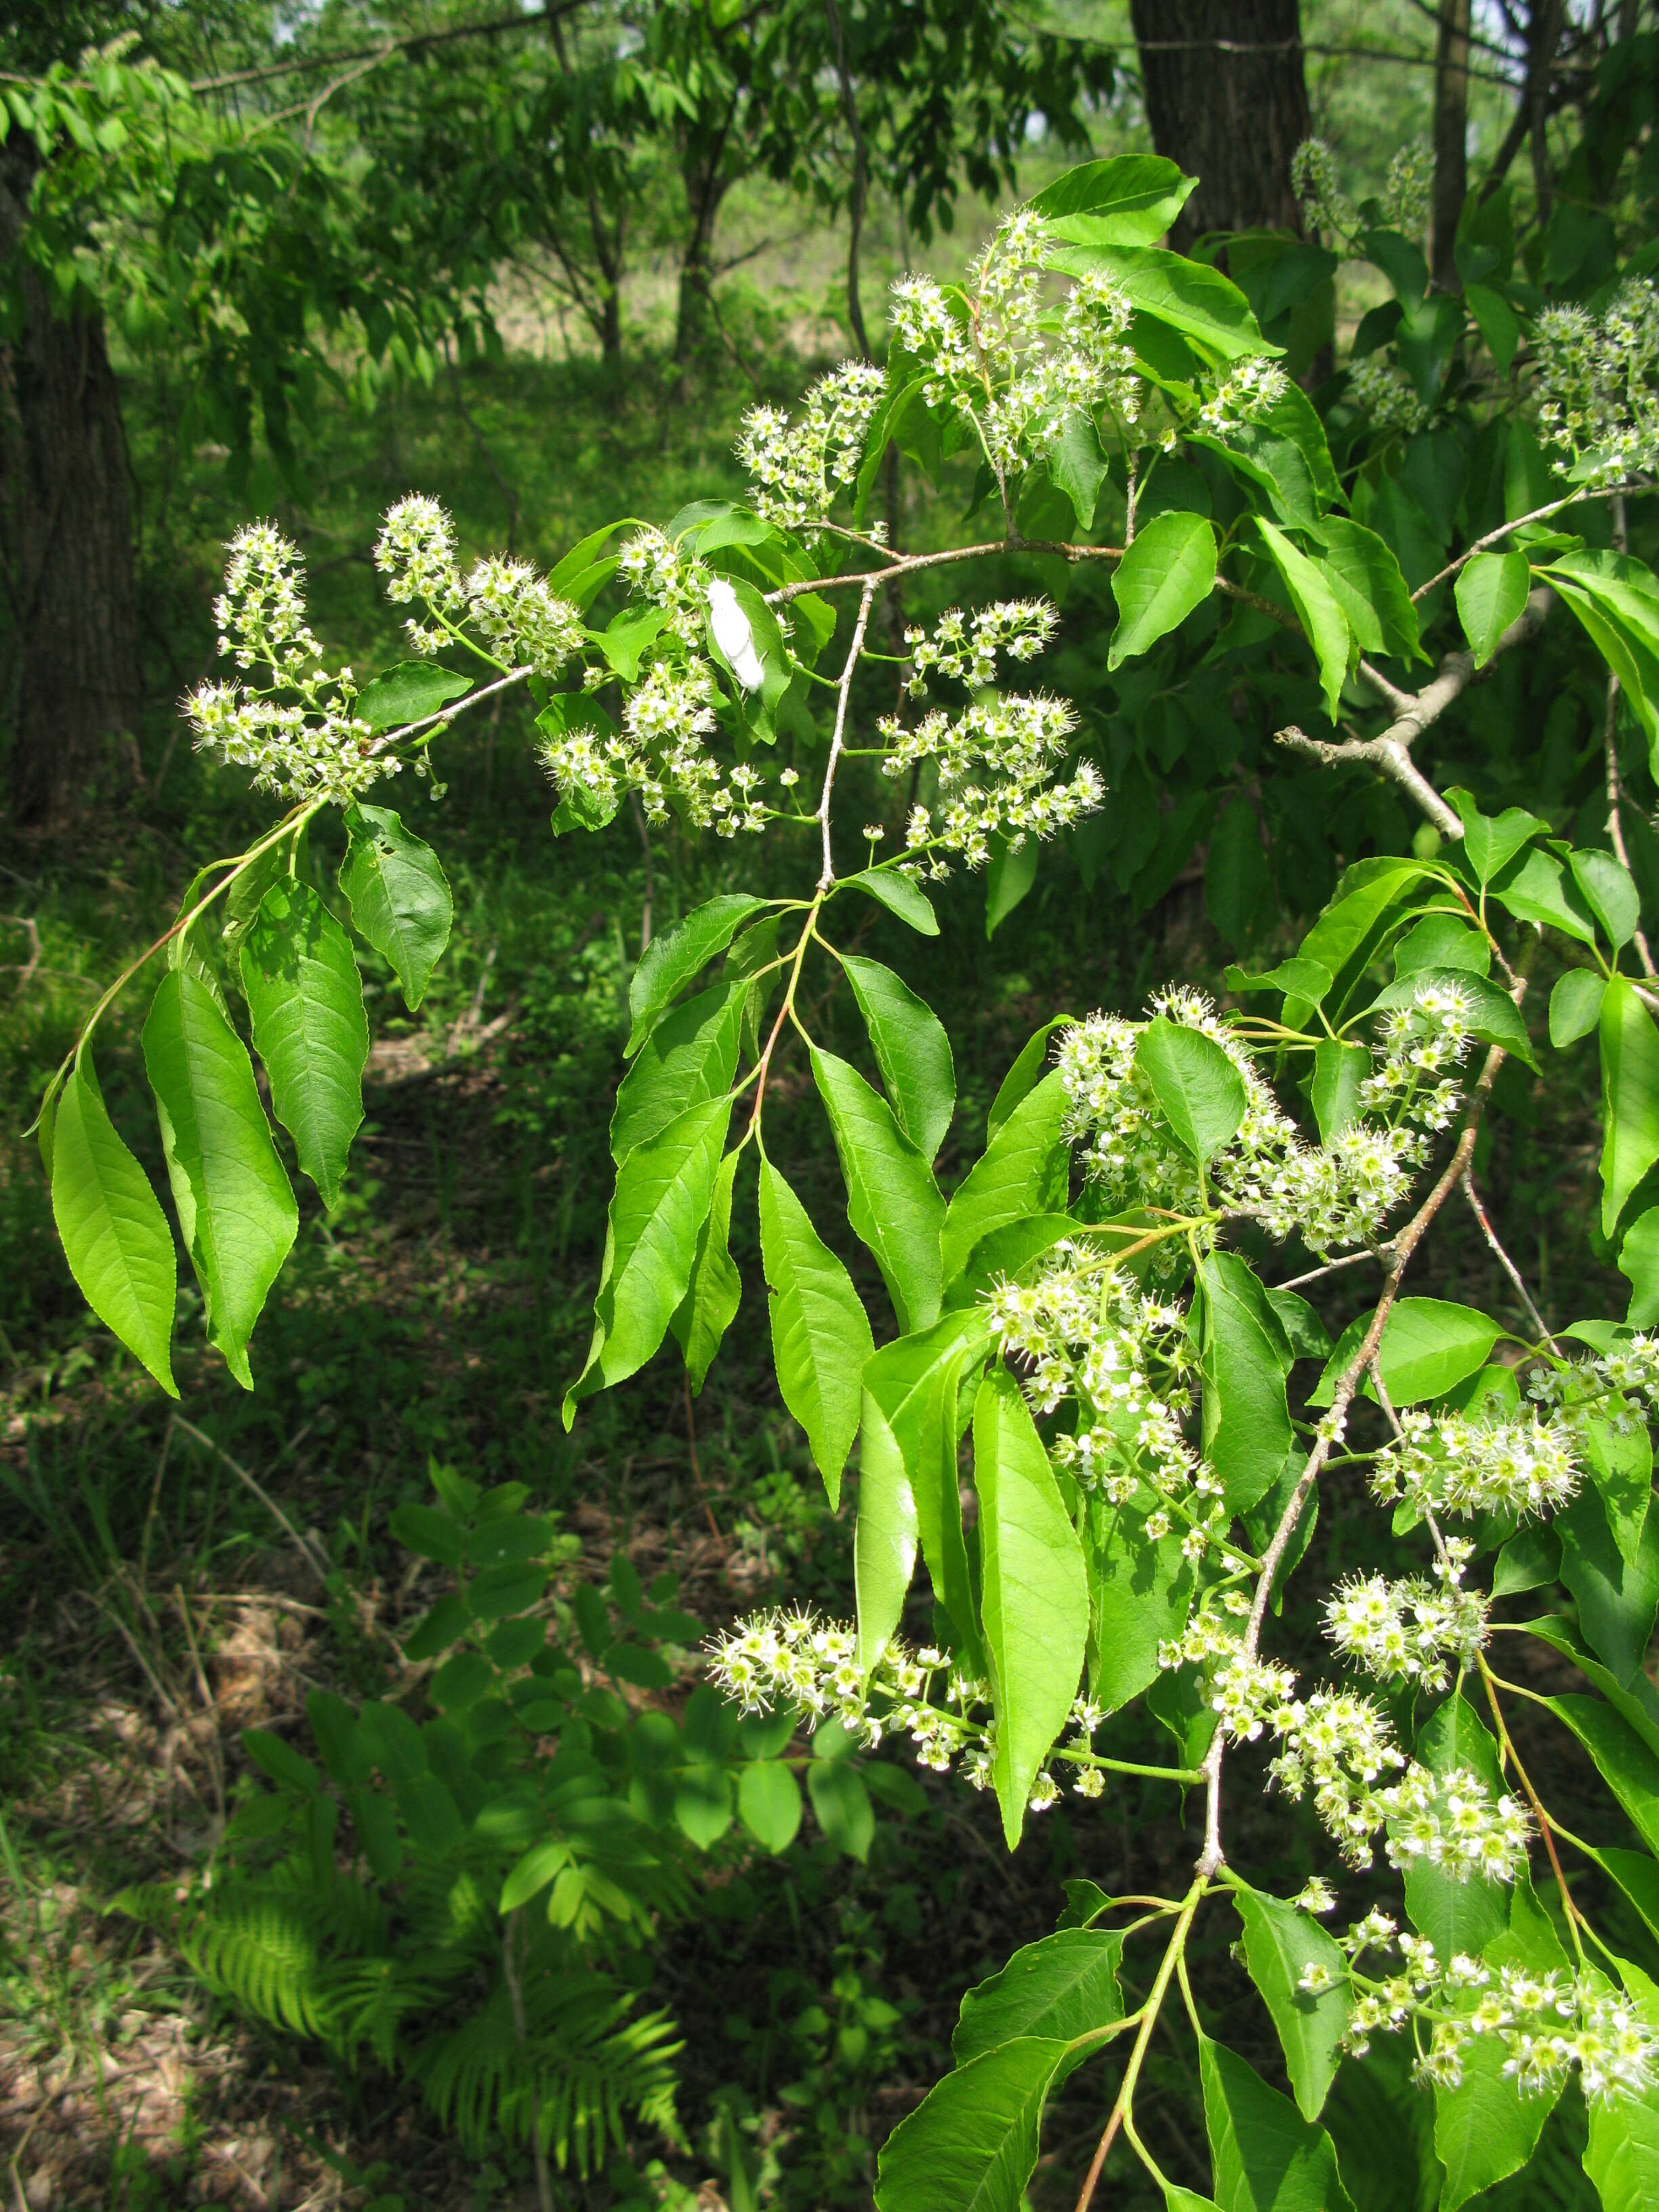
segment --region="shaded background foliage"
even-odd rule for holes
[[[44,1187],[18,1135],[94,979],[171,917],[191,855],[236,848],[263,817],[179,743],[172,702],[210,666],[220,544],[249,508],[276,513],[307,552],[324,641],[368,666],[396,654],[364,549],[374,516],[411,483],[456,514],[465,541],[552,559],[599,517],[738,490],[730,441],[756,395],[787,400],[813,367],[883,335],[876,301],[902,264],[959,265],[994,205],[1030,191],[1073,153],[1158,146],[1210,178],[1201,148],[1251,156],[1193,207],[1198,228],[1300,228],[1287,192],[1300,117],[1324,129],[1358,198],[1405,139],[1434,129],[1465,24],[1472,182],[1512,171],[1518,219],[1553,275],[1589,289],[1651,213],[1652,34],[1642,9],[551,7],[535,15],[328,7],[15,9],[0,46],[11,80],[60,70],[50,111],[15,112],[1,159],[6,728],[12,799],[3,853],[7,2148],[30,2204],[514,2201],[534,2177],[521,2145],[495,2141],[469,2169],[395,2080],[308,2062],[99,1908],[198,1863],[244,1786],[240,1729],[264,1725],[298,1744],[319,1680],[356,1701],[401,1680],[397,1638],[434,1589],[391,1516],[428,1497],[428,1467],[522,1483],[568,1540],[561,1602],[629,1557],[708,1625],[787,1589],[846,1610],[850,1515],[830,1516],[781,1412],[750,1311],[714,1390],[692,1407],[665,1369],[564,1437],[555,1404],[579,1358],[603,1239],[605,1119],[643,937],[725,885],[717,855],[623,817],[601,838],[552,845],[546,792],[515,709],[446,742],[457,941],[418,1019],[374,994],[371,1119],[341,1207],[307,1212],[252,1399],[210,1365],[198,1332],[173,1419],[89,1319],[56,1255]],[[647,2197],[702,2184],[733,2205],[867,2202],[875,2148],[941,2065],[960,1992],[1050,1921],[1057,1881],[1163,1888],[1192,1850],[1129,1793],[1119,1864],[1053,1814],[1010,1867],[986,1808],[919,1784],[882,1800],[862,1855],[810,1820],[773,1860],[727,1838],[697,1911],[654,1954],[654,1997],[685,2033],[682,2145],[630,2144]],[[1197,618],[1170,682],[1110,678],[1088,576],[1063,598],[1054,686],[1077,700],[1123,805],[1045,861],[989,936],[982,881],[940,900],[943,934],[908,963],[956,1044],[963,1091],[943,1173],[973,1158],[1014,1052],[1055,1007],[1134,1006],[1168,975],[1214,976],[1229,951],[1285,942],[1338,864],[1412,839],[1398,800],[1271,752],[1310,688],[1266,635],[1249,647],[1249,680],[1207,683]],[[1600,689],[1563,639],[1502,662],[1436,756],[1436,771],[1591,842],[1603,812]],[[1595,1250],[1594,1069],[1553,1087],[1510,1076],[1483,1143],[1491,1187],[1553,1315],[1623,1304]],[[1448,539],[1479,530],[1491,457],[1438,445],[1411,461]],[[1153,2056],[1148,2140],[1191,2183],[1192,2089],[1175,2047]],[[179,88],[155,100],[80,70],[86,44],[137,32]],[[971,496],[957,465],[936,495],[907,459],[882,487],[887,511],[924,540]],[[1350,269],[1304,319],[1303,374],[1381,297]],[[1507,1310],[1472,1230],[1441,1249],[1436,1293]],[[1275,1808],[1247,1834],[1260,1880],[1293,1887],[1308,1847]],[[1034,2188],[1054,2203],[1087,2162],[1096,2115],[1061,2118]],[[836,1168],[813,1115],[785,1142],[802,1193],[827,1201]],[[1565,2103],[1529,2188],[1583,2191]],[[140,1127],[135,1039],[106,1048],[106,1089],[118,1121]],[[1228,2037],[1271,2075],[1279,2063],[1259,2014],[1221,2012]],[[1632,864],[1649,893],[1659,874],[1633,753]],[[1318,1533],[1330,1573],[1364,1562],[1365,1534],[1335,1518]],[[568,2186],[574,2201],[629,2201],[627,2176]],[[1228,61],[1212,42],[1246,35],[1279,50]]]

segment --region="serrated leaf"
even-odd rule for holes
[[[1247,1512],[1278,1480],[1294,1438],[1285,1389],[1292,1358],[1284,1330],[1258,1279],[1239,1255],[1217,1250],[1204,1256],[1198,1275],[1202,1288],[1200,1430],[1204,1458],[1218,1476],[1230,1512]]]
[[[1176,1530],[1156,1539],[1147,1535],[1146,1523],[1153,1504],[1150,1493],[1142,1492],[1143,1500],[1113,1507],[1103,1499],[1091,1502],[1085,1559],[1090,1575],[1089,1694],[1109,1714],[1123,1708],[1159,1679],[1158,1647],[1179,1634],[1191,1611],[1194,1578]]]
[[[586,1364],[564,1401],[563,1425],[569,1429],[580,1399],[627,1378],[653,1356],[688,1289],[699,1231],[708,1213],[731,1112],[729,1099],[709,1099],[692,1107],[648,1142],[636,1146],[620,1168],[609,1212],[604,1266],[595,1305],[595,1331]]]
[[[1243,1923],[1247,1968],[1274,2022],[1298,2110],[1310,2122],[1317,2118],[1343,2057],[1342,2041],[1352,2008],[1345,1956],[1334,1941],[1312,1917],[1290,1903],[1238,1884],[1231,1894]],[[1328,1984],[1322,1994],[1311,1995],[1301,1986],[1308,1970],[1323,1970]]]
[[[1036,1774],[1066,1723],[1078,1687],[1089,1628],[1089,1598],[1083,1552],[1019,1386],[1000,1365],[981,1382],[974,1413],[975,1483],[980,1503],[979,1527],[982,1576],[981,1624],[990,1666],[997,1731],[993,1774],[1009,1848],[1018,1842]]]
[[[1270,2087],[1242,2057],[1206,2036],[1200,2042],[1200,2076],[1213,2174],[1215,2201],[1221,2212],[1353,2212],[1352,2203],[1339,2176],[1334,2147],[1325,2130],[1304,2119],[1289,2100]]]
[[[1600,1169],[1603,1189],[1601,1219],[1603,1235],[1611,1238],[1628,1199],[1659,1157],[1659,1032],[1629,981],[1616,974],[1607,983],[1600,1016],[1601,1072],[1604,1133]]]
[[[999,1087],[988,1114],[987,1139],[988,1146],[1023,1099],[1032,1091],[1045,1072],[1051,1048],[1050,1042],[1055,1032],[1075,1026],[1075,1017],[1062,1014],[1048,1021],[1027,1041]]]
[[[964,1268],[975,1245],[993,1231],[1030,1214],[1064,1210],[1069,1180],[1070,1153],[1063,1132],[1069,1109],[1060,1071],[1052,1070],[1036,1085],[993,1138],[949,1202],[942,1238],[943,1274],[947,1287]]]
[[[428,660],[404,661],[371,681],[356,699],[351,712],[376,732],[424,720],[471,690],[473,680]]]
[[[405,829],[395,811],[361,804],[347,814],[348,849],[339,872],[338,884],[351,905],[353,922],[361,935],[388,960],[397,975],[410,1012],[418,1009],[432,972],[447,942],[453,922],[453,899],[441,866],[431,847]]]
[[[1068,168],[1028,203],[1032,212],[1043,217],[1051,234],[1073,242],[1151,246],[1166,234],[1199,180],[1183,175],[1176,162],[1157,155],[1135,153],[1085,163]]]
[[[1328,719],[1334,723],[1339,696],[1347,672],[1351,642],[1348,620],[1320,564],[1299,550],[1273,524],[1258,514],[1255,522],[1268,554],[1284,583],[1316,660]]]
[[[178,1263],[172,1234],[147,1174],[115,1129],[102,1100],[89,1048],[84,1047],[60,1090],[52,1114],[51,1199],[54,1219],[71,1273],[92,1310],[174,1399],[179,1395],[171,1369],[171,1340],[176,1301]]]
[[[1073,275],[1102,274],[1127,294],[1134,307],[1197,345],[1210,358],[1224,361],[1279,351],[1264,342],[1245,295],[1219,270],[1170,251],[1152,246],[1139,247],[1091,242],[1086,245],[1054,247],[1044,256],[1044,266]]]
[[[1321,519],[1318,530],[1325,548],[1323,574],[1362,650],[1408,660],[1420,654],[1417,612],[1395,552],[1377,533],[1347,518],[1327,514]]]
[[[874,1347],[869,1322],[844,1267],[822,1241],[787,1181],[769,1160],[761,1160],[760,1216],[763,1258],[769,1290],[775,1364],[784,1403],[805,1431],[833,1507],[838,1503],[841,1475],[856,1432],[861,1407],[861,1372]]]
[[[174,970],[160,983],[141,1038],[148,1073],[157,1103],[162,1139],[183,1243],[203,1288],[209,1336],[245,1389],[253,1388],[246,1355],[247,1339],[297,1232],[297,1206],[270,1134],[246,1051],[204,986],[185,970]]]
[[[708,901],[651,942],[635,972],[628,994],[633,1024],[623,1053],[629,1059],[637,1052],[659,1017],[686,983],[692,980],[709,961],[726,948],[739,927],[767,902],[752,894],[730,894]]]
[[[685,1295],[672,1317],[671,1327],[682,1351],[693,1396],[700,1395],[710,1365],[741,1304],[741,1279],[729,1252],[730,1218],[739,1152],[732,1152],[722,1159],[714,1183],[709,1211],[698,1234],[695,1258]]]
[[[898,1125],[927,1162],[934,1160],[954,1114],[956,1088],[953,1060],[947,1035],[935,1015],[892,970],[874,961],[848,954],[842,963],[866,1024],[882,1080]]]
[[[1073,2041],[1122,2017],[1122,2001],[1117,1978],[1123,1943],[1121,1931],[1073,1928],[1018,1949],[999,1972],[969,1990],[963,2000],[951,2047],[958,2066],[1023,2036]]]
[[[729,1091],[736,1070],[747,981],[743,979],[718,983],[672,1011],[653,1028],[620,1084],[609,1133],[612,1159],[620,1166],[636,1146],[653,1139],[692,1106],[724,1096]]]
[[[1579,942],[1593,946],[1595,936],[1595,923],[1576,888],[1565,879],[1562,863],[1551,854],[1535,847],[1494,876],[1491,889],[1500,904],[1518,920],[1554,927]]]
[[[874,1810],[861,1776],[850,1759],[815,1758],[807,1771],[808,1796],[825,1838],[842,1854],[865,1864],[874,1837]]]
[[[335,1206],[349,1148],[363,1115],[362,1079],[370,1043],[361,980],[347,934],[310,887],[286,878],[269,890],[240,947],[239,965],[252,1019],[254,1046],[268,1072],[275,1114],[294,1139],[300,1163],[331,1207]]]
[[[1524,555],[1512,551],[1481,553],[1467,562],[1455,581],[1455,594],[1459,617],[1477,670],[1483,668],[1493,655],[1504,635],[1524,611],[1530,587],[1530,567]]]
[[[1489,1316],[1456,1303],[1424,1298],[1399,1299],[1391,1310],[1379,1346],[1379,1362],[1389,1398],[1397,1407],[1441,1396],[1481,1368],[1503,1330]],[[1365,1314],[1346,1330],[1308,1402],[1314,1406],[1331,1405],[1335,1384],[1357,1348],[1370,1317]]]
[[[1640,899],[1629,871],[1610,854],[1592,849],[1572,851],[1568,862],[1581,896],[1606,934],[1615,952],[1632,939],[1640,919]]]
[[[1176,1139],[1201,1168],[1231,1139],[1243,1120],[1247,1100],[1242,1077],[1222,1047],[1202,1032],[1173,1022],[1160,1014],[1143,1029],[1135,1050],[1134,1066],[1148,1081]]]
[[[915,1568],[919,1528],[915,1498],[903,1454],[881,1404],[866,1387],[862,1401],[858,1504],[853,1549],[859,1669],[867,1679],[899,1626]]]
[[[1139,531],[1112,575],[1112,589],[1121,616],[1110,639],[1108,669],[1114,672],[1127,659],[1144,653],[1208,598],[1216,583],[1217,549],[1213,528],[1206,518],[1180,510],[1157,515]]]
[[[1327,1146],[1359,1113],[1360,1087],[1373,1072],[1372,1056],[1367,1048],[1328,1037],[1322,1039],[1316,1048],[1310,1097],[1322,1145]]]
[[[893,869],[879,869],[861,872],[841,880],[838,890],[856,890],[876,902],[916,932],[927,937],[939,934],[938,919],[929,901],[914,880]]]
[[[1570,969],[1559,978],[1551,993],[1548,1017],[1550,1042],[1554,1048],[1562,1050],[1598,1028],[1607,979],[1587,969]]]
[[[878,2212],[1019,2212],[1037,2156],[1042,2117],[1048,2089],[1068,2048],[1058,2039],[1024,2038],[982,2054],[945,2076],[889,2137],[880,2154],[875,2197]]]
[[[810,1054],[814,1079],[828,1113],[848,1194],[849,1224],[877,1259],[904,1334],[928,1328],[938,1317],[941,1291],[940,1235],[946,1211],[927,1160],[900,1129],[889,1106],[848,1063],[813,1045]]]
[[[1420,990],[1431,988],[1444,992],[1456,992],[1467,1006],[1469,1032],[1480,1042],[1503,1048],[1536,1071],[1537,1062],[1526,1027],[1518,1008],[1505,991],[1482,976],[1465,969],[1433,969],[1404,973],[1378,993],[1369,1012],[1375,1013],[1411,1005]]]

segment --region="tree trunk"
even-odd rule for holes
[[[1471,0],[1442,0],[1436,68],[1433,133],[1434,167],[1431,264],[1434,284],[1449,292],[1459,289],[1454,254],[1456,234],[1468,189],[1467,135]]]
[[[1200,180],[1172,230],[1171,243],[1184,252],[1205,231],[1267,228],[1299,232],[1302,215],[1291,179],[1291,155],[1311,131],[1296,0],[1131,0],[1131,18],[1139,54],[1146,109],[1156,149]]]
[[[0,351],[0,524],[3,524],[6,586],[15,643],[10,779],[13,819],[20,824],[64,823],[108,761],[111,738],[125,734],[134,765],[141,696],[135,568],[127,465],[118,387],[110,364],[100,317],[56,315],[40,275],[27,264],[21,277],[26,316],[21,337]],[[0,169],[0,258],[13,248],[23,226],[29,182],[15,134]]]

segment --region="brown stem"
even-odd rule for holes
[[[1523,1277],[1498,1237],[1475,1188],[1471,1170],[1463,1178],[1463,1189],[1490,1249],[1507,1273],[1540,1338],[1559,1354],[1559,1346],[1534,1300]]]
[[[1617,710],[1620,690],[1619,678],[1610,672],[1607,681],[1604,730],[1604,749],[1608,806],[1607,830],[1616,859],[1631,873],[1629,856],[1622,826],[1622,787],[1617,746]],[[1625,499],[1621,493],[1613,501],[1613,538],[1616,550],[1623,554],[1629,549]],[[1652,979],[1658,975],[1645,933],[1638,925],[1632,939],[1645,975]]]

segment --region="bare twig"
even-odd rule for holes
[[[1510,1279],[1540,1339],[1559,1354],[1560,1347],[1534,1300],[1522,1273],[1498,1238],[1474,1184],[1472,1169],[1463,1177],[1464,1192],[1489,1248]]]
[[[1357,763],[1370,766],[1406,789],[1443,836],[1454,841],[1463,837],[1462,821],[1412,760],[1411,746],[1467,690],[1477,673],[1472,653],[1462,651],[1445,655],[1437,675],[1417,694],[1404,694],[1362,659],[1359,672],[1395,714],[1394,721],[1376,738],[1329,741],[1311,738],[1293,725],[1276,732],[1278,744],[1329,767]],[[1498,640],[1492,656],[1531,640],[1546,619],[1554,596],[1546,586],[1531,592],[1522,612]]]
[[[919,571],[958,562],[1012,553],[1041,553],[1056,555],[1074,564],[1091,559],[1121,559],[1123,549],[1024,539],[1012,536],[998,541],[934,552],[891,557],[885,569],[799,580],[765,593],[768,605],[787,604],[801,594],[880,585]]]
[[[1608,807],[1607,829],[1613,852],[1620,863],[1630,872],[1630,860],[1622,824],[1622,786],[1617,746],[1617,710],[1621,689],[1618,677],[1610,671],[1607,681],[1604,730],[1604,750]],[[1628,550],[1627,522],[1624,496],[1620,494],[1613,502],[1613,538],[1616,550],[1622,554]],[[1651,979],[1658,975],[1644,931],[1638,924],[1632,939],[1644,974]]]
[[[817,812],[822,835],[823,867],[817,888],[821,893],[829,890],[835,882],[831,843],[830,808],[836,768],[844,745],[846,724],[852,681],[862,649],[878,578],[866,579],[854,635],[839,684],[836,720]]]

